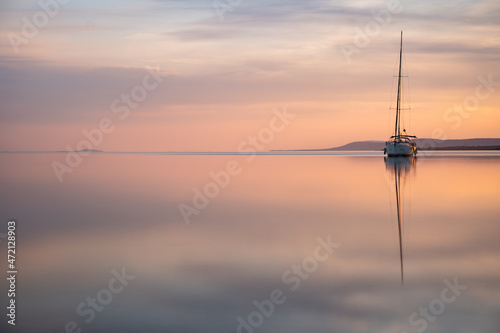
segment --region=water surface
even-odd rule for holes
[[[500,245],[498,241],[500,210],[500,155],[490,152],[442,152],[422,154],[415,160],[386,160],[378,153],[273,153],[255,156],[232,154],[192,155],[146,154],[91,154],[60,184],[51,167],[53,161],[64,162],[64,154],[0,154],[1,169],[0,182],[2,233],[6,232],[6,221],[14,217],[18,223],[18,323],[15,331],[3,320],[0,324],[2,330],[22,332],[63,332],[68,322],[74,322],[85,332],[441,332],[498,332],[500,327]],[[113,272],[123,270],[133,279],[110,299],[105,298]],[[86,301],[100,294],[106,304],[91,316]],[[401,280],[401,259],[398,220],[398,204],[400,215],[404,284]],[[281,291],[279,301],[266,309],[272,292]],[[238,166],[237,172],[224,179],[228,163]],[[188,224],[179,207],[193,207]],[[339,246],[328,252],[321,244],[329,240]],[[197,206],[192,203],[198,191],[208,193],[206,200],[198,198]],[[86,314],[76,313],[81,303]],[[6,254],[6,243],[2,241],[0,248]],[[255,301],[265,307],[259,313]],[[5,280],[0,283],[2,290],[8,288]],[[6,306],[7,297],[2,295],[1,304]],[[461,286],[454,292],[448,284]],[[216,185],[214,173],[222,185]]]

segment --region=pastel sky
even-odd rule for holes
[[[228,2],[221,0],[223,15],[214,8],[212,0],[58,0],[42,0],[53,15],[48,20],[37,0],[1,0],[0,5],[0,150],[64,150],[68,145],[74,148],[85,138],[81,131],[98,128],[102,118],[109,118],[114,126],[93,149],[162,151],[169,150],[235,150],[242,141],[267,127],[275,109],[285,109],[297,116],[264,149],[327,148],[359,140],[384,140],[392,133],[393,77],[397,65],[400,31],[404,30],[404,51],[410,86],[411,117],[407,115],[405,127],[418,137],[463,138],[500,136],[500,65],[500,2],[496,0],[418,1],[245,0]],[[161,82],[122,120],[113,110],[113,102],[142,84],[151,71],[161,76]],[[37,35],[25,27],[26,22],[39,25]]]

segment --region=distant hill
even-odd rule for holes
[[[446,140],[423,138],[414,140],[419,150],[496,150],[500,150],[500,138],[480,138],[468,139]],[[374,151],[383,150],[385,146],[385,141],[369,140],[371,141],[360,141],[352,142],[342,146],[323,149],[301,149],[301,151]]]

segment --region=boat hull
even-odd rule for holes
[[[416,147],[413,145],[409,143],[405,142],[390,142],[392,143],[387,143],[385,149],[385,153],[390,157],[400,157],[411,156],[416,155]]]

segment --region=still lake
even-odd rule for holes
[[[1,332],[69,332],[144,333],[323,332],[420,332],[487,333],[500,331],[500,152],[460,152],[420,153],[418,159],[385,159],[380,153],[302,153],[273,153],[251,156],[232,154],[193,155],[143,154],[91,154],[59,183],[50,163],[64,162],[65,154],[0,154],[1,266],[7,276],[7,220],[16,219],[16,326],[7,324],[8,280],[0,281],[2,313]]]

